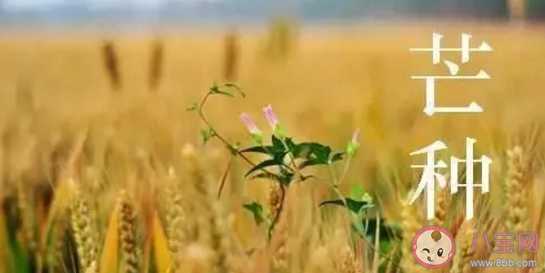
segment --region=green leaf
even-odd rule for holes
[[[275,174],[269,173],[267,173],[263,172],[265,173],[260,173],[250,177],[250,179],[255,179],[259,178],[272,180],[274,181],[281,182],[281,180],[282,180],[280,176]]]
[[[237,156],[239,151],[238,151],[241,145],[238,141],[235,145],[231,146],[227,146],[227,147],[233,156]]]
[[[276,174],[265,172],[254,175],[249,178],[252,179],[260,178],[264,179],[268,179],[283,184],[281,185],[289,186],[289,185],[293,179],[294,175],[293,173],[286,171],[282,171],[282,174]],[[310,178],[310,176],[308,177],[304,177],[306,178]]]
[[[194,111],[198,109],[198,104],[196,103],[194,103],[192,104],[185,109],[188,111]]]
[[[373,204],[368,202],[362,201],[357,201],[351,198],[345,198],[347,207],[350,211],[354,213],[359,214],[365,209],[367,209],[373,206]],[[342,200],[328,200],[328,201],[321,202],[319,206],[330,205],[336,205],[344,207],[346,206]]]
[[[231,97],[235,97],[232,94],[225,91],[220,90],[219,86],[215,84],[211,87],[210,92],[210,94],[217,94],[226,96]]]
[[[243,205],[244,208],[252,213],[255,221],[257,225],[260,225],[264,220],[263,214],[264,216],[264,214],[262,205],[256,202],[251,202],[253,203],[248,203]]]
[[[201,132],[201,137],[203,141],[203,144],[206,144],[211,138],[215,136],[213,130],[209,128],[207,129],[201,129],[200,134]]]
[[[296,157],[301,158],[301,157],[308,158],[313,158],[317,159],[320,163],[325,164],[329,164],[330,155],[332,151],[330,147],[319,143],[311,142],[305,142],[299,144],[296,150],[297,152]]]
[[[401,226],[393,223],[389,223],[386,219],[380,217],[380,221],[379,228],[381,229],[379,241],[383,242],[394,241],[392,240],[400,239],[402,235],[402,230]],[[377,218],[365,218],[358,222],[359,223],[354,223],[354,228],[359,232],[360,236],[364,236],[374,241],[375,236],[375,232],[377,227]]]
[[[239,151],[242,153],[256,153],[269,154],[269,152],[267,148],[263,146],[255,146]]]
[[[298,164],[298,169],[301,170],[307,167],[312,166],[319,165],[323,165],[326,163],[322,163],[320,160],[316,159],[310,159]]]
[[[272,135],[272,145],[275,151],[285,151],[285,147],[283,142],[274,135]]]
[[[293,150],[295,150],[294,155],[296,158],[307,158],[313,153],[314,149],[320,149],[320,147],[325,147],[322,144],[313,142],[304,142],[299,144],[298,144],[296,149]]]
[[[292,138],[286,138],[285,141],[285,143],[290,153],[296,158],[297,158],[297,156],[300,152],[300,150],[299,145],[295,144]]]
[[[233,95],[227,92],[219,90],[218,90],[214,92],[211,92],[211,94],[217,94],[226,96],[230,97],[234,97]]]
[[[366,193],[365,189],[363,187],[360,183],[353,183],[351,187],[350,197],[357,200],[366,201],[361,199]]]
[[[273,156],[273,160],[276,160],[281,166],[284,162],[284,158],[286,157],[287,152],[285,151],[278,151],[274,153],[273,152],[272,158]]]
[[[246,96],[245,94],[240,87],[233,83],[227,83],[226,82],[225,87],[234,89],[240,93],[243,98],[247,97]]]
[[[292,173],[283,173],[282,177],[281,175],[280,178],[280,183],[285,186],[289,186],[289,185],[293,179],[294,174]]]
[[[272,156],[276,153],[284,152],[285,149],[283,147],[280,149],[275,148],[277,147],[271,146],[255,146],[253,147],[252,147],[242,150],[241,153],[256,153],[267,154]]]
[[[322,145],[318,146],[313,146],[313,150],[312,151],[313,153],[320,162],[324,164],[328,164],[330,163],[329,159],[332,151],[330,147]]]
[[[271,166],[280,165],[280,164],[277,160],[273,159],[268,159],[270,160],[266,160],[258,164],[252,168],[247,172],[245,176],[247,177],[248,176],[252,173],[256,171],[262,170],[266,168]]]
[[[343,160],[343,157],[345,153],[344,152],[341,152],[334,154],[331,159],[330,162],[332,163],[338,161]]]
[[[307,176],[303,176],[299,177],[301,178],[301,181],[305,181],[309,179],[316,179],[317,177],[313,175],[305,175]]]

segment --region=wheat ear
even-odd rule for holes
[[[181,187],[178,186],[176,174],[172,168],[169,171],[169,178],[167,182],[168,183],[165,188],[166,216],[166,227],[168,239],[168,246],[172,256],[172,263],[169,272],[173,272],[181,266],[181,257],[184,245],[186,244],[187,236],[187,226],[186,211],[184,207],[184,201]]]
[[[121,249],[122,251],[122,268],[121,272],[126,273],[137,273],[139,268],[138,249],[136,238],[136,218],[134,210],[134,206],[130,201],[129,197],[125,191],[120,191],[118,202],[118,207],[120,214],[119,229]]]
[[[473,221],[468,221],[463,223],[458,234],[459,242],[459,246],[456,250],[453,259],[453,263],[450,273],[461,273],[466,272],[465,269],[469,264],[469,260],[473,254],[470,252],[476,230]]]
[[[82,194],[80,188],[76,185],[74,185],[73,190],[74,193],[73,198],[73,204],[71,212],[71,224],[76,244],[81,268],[83,272],[96,272],[97,260],[97,248],[96,250],[97,242],[96,235],[93,226],[92,218],[88,203]]]
[[[401,264],[404,271],[409,272],[419,272],[422,268],[415,260],[412,253],[412,240],[414,236],[422,227],[422,218],[418,208],[418,204],[410,204],[405,199],[402,203],[402,214],[403,236],[403,240],[402,257]],[[408,197],[412,196],[411,192]]]

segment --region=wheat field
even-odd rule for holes
[[[25,34],[10,33],[0,37],[0,127],[2,132],[0,197],[4,208],[0,218],[0,272],[422,272],[431,271],[417,264],[410,251],[410,242],[418,229],[431,224],[443,226],[456,236],[456,253],[451,263],[437,272],[544,272],[543,239],[538,254],[488,254],[482,233],[536,231],[543,234],[542,224],[545,204],[545,170],[541,160],[545,150],[541,131],[545,116],[542,103],[545,87],[545,36],[541,25],[465,24],[430,23],[426,24],[300,28],[281,56],[271,51],[272,32],[239,30],[236,35],[221,31],[166,32],[159,35],[103,35],[99,33]],[[236,82],[247,97],[213,97],[206,107],[206,117],[228,142],[251,146],[252,141],[239,118],[241,111],[249,114],[267,136],[271,134],[261,108],[272,105],[287,135],[301,141],[323,142],[337,150],[343,150],[357,127],[361,130],[361,145],[338,191],[346,195],[359,184],[376,204],[366,214],[367,219],[381,219],[397,235],[376,236],[374,228],[365,238],[351,230],[344,209],[317,206],[336,195],[327,183],[328,171],[317,168],[310,171],[318,178],[290,184],[283,199],[277,184],[266,179],[249,180],[244,175],[252,166],[235,156],[214,136],[204,145],[200,131],[207,126],[188,107],[202,98],[214,84]],[[404,205],[408,193],[417,186],[421,172],[411,169],[411,164],[423,164],[424,157],[410,157],[410,153],[441,139],[450,147],[440,158],[463,157],[466,137],[476,138],[476,154],[492,158],[490,194],[475,193],[475,219],[464,222],[463,190],[453,197],[441,190],[436,195],[436,220],[426,222],[422,196],[414,205]],[[409,52],[412,47],[430,47],[432,31],[440,31],[449,47],[459,47],[461,31],[471,32],[475,45],[486,40],[495,51],[488,53],[474,53],[470,63],[461,66],[460,74],[474,75],[482,68],[492,77],[487,81],[441,82],[437,87],[438,105],[466,105],[475,100],[485,109],[483,114],[424,115],[424,82],[411,80],[412,75],[448,74],[447,66],[433,66],[430,54]],[[537,260],[539,268],[471,268],[468,260],[500,258]],[[261,202],[267,214],[282,210],[270,240],[243,204]],[[468,253],[474,231],[479,235],[475,252]],[[447,53],[444,58],[459,63],[459,53]],[[343,167],[333,166],[340,174]]]

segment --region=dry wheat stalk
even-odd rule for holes
[[[402,201],[402,214],[403,236],[402,261],[401,262],[402,268],[407,272],[419,272],[422,268],[415,260],[412,253],[412,240],[414,236],[422,227],[422,218],[418,208],[418,203],[410,204],[406,201]],[[412,196],[411,192],[408,196]]]
[[[194,146],[190,144],[186,144],[183,148],[182,153],[185,169],[189,177],[188,178],[195,193],[196,200],[208,200],[203,202],[196,202],[192,204],[194,210],[204,212],[199,214],[196,218],[196,225],[193,225],[191,234],[209,244],[211,240],[210,236],[211,234],[210,217],[213,217],[211,204],[207,201],[211,199],[211,194],[209,181],[207,180],[200,161]]]
[[[345,247],[342,252],[341,250],[340,259],[340,272],[345,273],[363,273],[363,266],[360,260],[356,258],[356,256],[353,251],[350,247]]]
[[[283,229],[284,230],[279,230],[280,234],[279,235],[280,237],[278,243],[278,248],[274,254],[272,258],[272,266],[275,272],[288,272],[289,267],[288,260],[288,250],[287,243],[288,237],[285,230]]]
[[[63,272],[65,269],[65,259],[66,251],[69,247],[65,239],[67,234],[67,230],[69,229],[70,225],[70,221],[63,217],[58,217],[53,224],[53,229],[51,243],[51,248],[54,250],[49,252],[52,263],[51,266],[55,272]],[[64,208],[60,215],[65,215],[70,214],[70,210],[68,208]]]
[[[157,40],[152,44],[150,64],[149,77],[149,87],[150,91],[156,91],[159,85],[161,78],[163,70],[164,48],[163,42],[161,40]]]
[[[268,260],[269,266],[275,272],[289,272],[291,264],[290,265],[289,256],[291,251],[291,247],[288,242],[289,236],[289,210],[281,211],[281,207],[285,204],[281,204],[282,200],[282,189],[278,183],[271,183],[269,189],[269,194],[268,198],[269,208],[270,211],[268,216],[270,225],[276,221],[269,235],[271,240],[268,242],[269,256]],[[287,197],[285,202],[289,202]]]
[[[271,221],[277,218],[281,212],[282,202],[282,191],[280,186],[278,182],[273,182],[269,184],[268,193],[268,201],[270,210],[270,214],[269,217]]]
[[[177,270],[176,273],[188,272],[195,273],[208,272],[212,272],[211,267],[212,262],[214,257],[213,252],[209,246],[203,244],[197,243],[192,243],[185,247],[184,256],[184,260],[185,262],[183,270]]]
[[[21,224],[21,228],[26,246],[29,253],[33,253],[36,251],[38,244],[34,228],[35,225],[33,213],[31,207],[32,202],[27,194],[26,189],[23,185],[23,182],[18,183],[17,196],[17,203]]]
[[[334,266],[332,260],[330,257],[330,253],[328,247],[325,245],[320,245],[315,247],[309,257],[310,261],[308,262],[308,266],[305,266],[304,273],[325,273],[334,272]]]
[[[78,186],[73,184],[73,203],[71,213],[71,224],[77,248],[78,258],[79,256],[80,265],[84,272],[96,272],[97,248],[96,250],[97,240],[95,230],[92,223],[92,218],[88,203],[82,194]],[[95,266],[95,271],[92,271],[93,266]]]
[[[168,244],[172,257],[172,262],[170,272],[175,272],[175,269],[179,268],[181,263],[181,257],[184,245],[186,244],[187,238],[187,226],[186,211],[184,207],[184,203],[182,191],[177,182],[173,168],[169,169],[169,180],[164,192],[165,194],[166,229],[168,238]]]
[[[528,222],[527,201],[528,199],[527,190],[525,186],[524,179],[526,163],[522,149],[518,146],[507,152],[508,160],[508,171],[506,183],[506,193],[507,197],[506,208],[506,227],[509,232],[513,232],[517,237],[520,232],[524,232],[528,230]]]
[[[238,49],[237,41],[238,37],[234,31],[228,33],[225,37],[224,46],[225,50],[224,69],[224,79],[228,81],[232,81],[236,80],[237,74]]]
[[[138,248],[136,240],[136,218],[134,210],[134,207],[125,191],[120,191],[118,202],[118,207],[120,214],[120,221],[119,231],[122,254],[122,268],[121,272],[128,273],[135,273],[139,272]]]
[[[192,185],[195,190],[199,200],[204,200],[195,204],[197,210],[205,212],[200,214],[198,218],[198,237],[209,246],[213,252],[212,261],[214,272],[226,273],[232,271],[232,259],[230,250],[231,246],[228,234],[229,226],[226,221],[225,215],[221,210],[221,204],[216,201],[215,197],[212,193],[211,186],[204,172],[195,149],[192,145],[185,145],[182,151],[185,167]]]
[[[466,272],[469,261],[472,255],[470,252],[473,241],[473,237],[476,230],[473,221],[465,221],[462,225],[458,234],[457,238],[459,238],[459,243],[455,245],[459,246],[455,252],[452,263],[451,273],[461,273]]]
[[[208,196],[209,192],[209,188],[200,164],[198,156],[196,150],[194,146],[190,144],[186,144],[182,150],[182,157],[183,157],[186,169],[191,178],[192,184],[199,194],[203,196]]]
[[[121,77],[119,69],[118,56],[115,49],[113,42],[109,41],[104,41],[102,47],[102,53],[104,65],[106,71],[112,87],[114,91],[120,91],[121,85]]]
[[[541,273],[545,273],[545,247],[541,249],[541,256],[539,265],[538,270],[537,272]]]
[[[450,198],[449,189],[447,185],[445,188],[437,187],[436,186],[437,205],[435,209],[435,217],[433,220],[433,225],[442,226],[440,227],[445,227],[446,221],[447,213],[450,203]],[[449,181],[449,176],[448,174],[444,176],[446,181]]]
[[[221,205],[217,201],[213,206],[214,211],[214,215],[211,219],[211,247],[214,251],[214,271],[218,273],[229,273],[231,270],[231,264],[232,260],[230,256],[231,255],[229,238],[227,234],[228,232],[228,225],[226,222],[225,216],[221,210]]]

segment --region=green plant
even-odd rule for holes
[[[267,208],[270,212],[267,216],[264,204],[254,201],[243,205],[245,209],[251,212],[257,225],[265,224],[269,241],[282,214],[287,190],[291,185],[313,179],[321,181],[327,184],[337,198],[319,203],[319,207],[332,206],[338,206],[346,210],[349,216],[351,228],[378,253],[380,244],[369,242],[377,237],[382,241],[390,241],[393,237],[398,237],[399,233],[393,226],[389,226],[380,215],[368,217],[368,210],[375,206],[371,197],[362,187],[355,187],[349,195],[343,194],[340,189],[341,184],[345,181],[352,160],[360,148],[360,133],[357,129],[343,151],[335,151],[329,146],[318,142],[298,141],[289,136],[275,114],[270,104],[264,107],[263,111],[273,132],[270,137],[270,142],[265,141],[268,137],[259,129],[248,114],[242,112],[241,119],[246,126],[256,146],[243,148],[239,143],[233,144],[228,141],[217,131],[206,117],[204,108],[209,98],[215,94],[233,98],[235,91],[246,97],[237,85],[230,84],[220,85],[214,84],[206,94],[200,103],[192,105],[188,110],[197,112],[202,121],[206,124],[207,128],[202,130],[202,136],[204,144],[215,137],[231,151],[232,155],[240,157],[251,166],[244,176],[250,180],[258,178],[265,179],[277,184],[280,191],[274,207]],[[323,167],[329,170],[330,177],[326,179],[308,174],[307,170],[312,167]],[[265,157],[261,162],[256,163],[249,159],[249,154],[257,154]],[[343,163],[341,175],[337,174],[336,164]],[[382,236],[378,231],[383,228]]]

